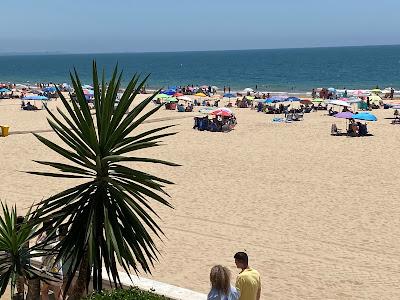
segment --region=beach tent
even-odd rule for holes
[[[1,88],[0,91],[0,93],[8,93],[11,91],[6,88]]]

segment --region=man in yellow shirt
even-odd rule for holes
[[[261,288],[261,283],[260,274],[256,270],[249,267],[248,262],[248,255],[244,252],[237,252],[234,256],[236,266],[242,270],[237,277],[236,284],[236,288],[240,291],[240,296],[239,300],[260,300]]]

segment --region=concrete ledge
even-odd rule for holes
[[[164,283],[141,277],[138,277],[135,275],[132,276],[132,281],[130,280],[128,275],[124,272],[119,272],[120,279],[123,286],[125,288],[132,286],[135,286],[142,290],[150,291],[154,293],[159,295],[163,295],[169,298],[176,300],[207,300],[207,295],[200,293],[187,289]],[[103,282],[105,286],[108,286],[107,272],[103,271]]]
[[[118,272],[122,284],[124,288],[128,288],[133,286],[146,291],[150,291],[156,294],[165,296],[174,300],[207,300],[207,295],[187,289],[168,284],[145,278],[132,275],[132,281],[129,277],[125,272]],[[104,289],[110,289],[109,281],[108,278],[107,273],[104,269],[102,275]],[[41,263],[41,259],[37,258],[32,260],[32,264],[38,267]]]

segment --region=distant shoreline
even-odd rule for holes
[[[0,52],[0,56],[26,56],[67,55],[102,55],[125,54],[159,54],[166,53],[164,54],[173,53],[191,53],[214,52],[229,52],[252,51],[261,51],[288,50],[327,49],[355,48],[362,48],[385,47],[393,47],[400,46],[400,44],[379,44],[375,45],[355,45],[321,46],[299,47],[287,47],[283,48],[279,47],[275,48],[264,48],[242,49],[221,49],[199,50],[191,50],[151,51],[121,51],[111,52],[107,51],[103,52],[78,52],[46,51],[24,52],[13,51],[4,53]]]

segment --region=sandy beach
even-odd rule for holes
[[[180,113],[163,109],[153,117],[155,122],[144,124],[142,130],[162,125],[176,124],[177,135],[165,139],[165,146],[143,151],[143,154],[183,164],[177,168],[144,165],[145,170],[169,179],[177,184],[168,188],[175,210],[155,205],[161,217],[160,223],[166,237],[158,244],[161,252],[160,261],[154,267],[152,278],[165,282],[205,293],[209,292],[209,271],[214,264],[222,264],[230,267],[234,279],[238,271],[234,265],[233,254],[238,251],[246,251],[250,258],[250,265],[261,273],[263,286],[262,299],[400,299],[400,210],[398,202],[400,126],[390,124],[393,110],[373,110],[379,122],[369,123],[368,127],[373,136],[356,138],[330,136],[331,123],[336,123],[339,128],[345,129],[345,121],[326,116],[326,110],[306,114],[302,122],[272,124],[273,116],[246,109],[233,108],[238,120],[235,130],[228,133],[201,132],[192,129],[194,113]],[[29,131],[49,130],[45,111],[22,111],[18,100],[0,100],[0,125],[9,124],[11,133],[20,132],[0,139],[0,199],[10,204],[16,204],[19,210],[24,211],[32,204],[78,182],[77,180],[53,179],[25,174],[20,171],[47,170],[31,160],[60,160],[60,158],[38,141]],[[59,141],[54,133],[43,132],[44,136]],[[59,101],[50,102],[50,108],[54,111]]]

